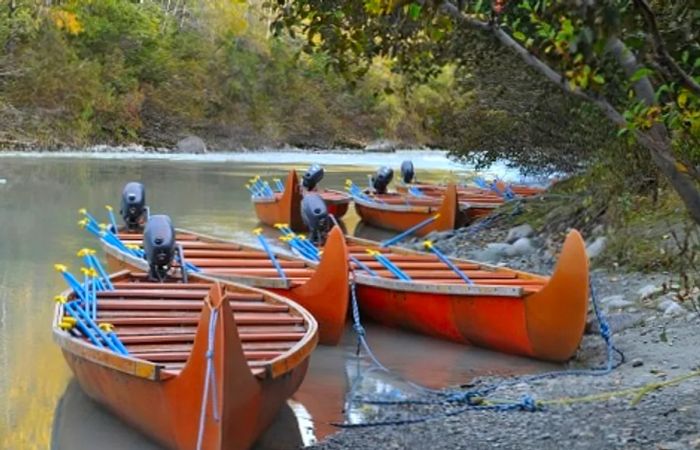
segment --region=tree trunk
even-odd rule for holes
[[[649,151],[654,162],[681,198],[693,220],[700,225],[700,190],[687,169],[683,170],[685,166],[674,156],[668,131],[663,123],[657,122],[647,132],[637,132],[635,136],[638,142]],[[626,47],[624,43],[617,38],[611,38],[608,44],[608,51],[612,54],[623,69],[628,77],[632,77],[640,67],[632,51]],[[648,77],[643,77],[634,84],[635,95],[649,107],[657,104],[653,87]]]

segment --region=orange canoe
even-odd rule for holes
[[[547,277],[445,256],[460,272],[455,271],[434,253],[417,252],[397,247],[385,248],[373,241],[352,237],[346,237],[352,261],[357,298],[363,315],[383,324],[407,329],[447,340],[545,360],[564,361],[573,356],[583,335],[588,303],[588,261],[582,236],[576,231],[571,231],[566,240],[553,276]]]
[[[353,262],[354,276],[359,304],[363,314],[385,325],[400,327],[445,339],[545,360],[564,361],[573,356],[583,335],[588,305],[588,261],[582,236],[576,231],[571,231],[565,242],[557,265],[552,276],[546,277],[454,258],[449,258],[473,283],[469,284],[434,254],[415,252],[394,247],[382,249],[376,242],[348,237],[350,253],[365,266]],[[379,252],[409,277],[410,281],[401,280],[366,250]]]
[[[422,222],[438,215],[437,219],[416,231],[415,235],[423,236],[433,231],[443,231],[456,229],[466,224],[466,216],[463,210],[458,205],[456,189],[454,185],[449,185],[444,195],[439,199],[429,197],[419,198],[401,194],[384,194],[366,198],[354,197],[355,208],[362,221],[375,227],[397,231],[404,231]]]
[[[202,276],[212,279],[238,282],[272,291],[288,297],[310,311],[319,323],[320,343],[328,345],[336,345],[342,337],[349,301],[349,270],[347,249],[342,231],[335,226],[328,236],[321,261],[317,265],[302,261],[297,258],[278,254],[277,258],[286,276],[286,280],[281,278],[265,251],[253,246],[233,241],[225,241],[191,231],[178,229],[176,239],[183,247],[186,261],[200,268]],[[146,260],[127,253],[101,240],[110,270],[134,269],[148,271]],[[140,233],[122,233],[118,235],[124,244],[141,246],[143,237]]]
[[[301,202],[304,194],[297,177],[296,171],[291,169],[285,182],[283,193],[274,193],[272,197],[256,196],[251,197],[258,219],[263,223],[269,226],[273,226],[277,224],[288,224],[293,231],[306,231],[307,227],[303,223],[301,212]],[[326,204],[329,213],[334,215],[338,219],[344,216],[348,209],[351,197],[344,192],[333,190],[315,190],[311,192],[319,194]]]
[[[119,354],[84,337],[79,325],[73,327],[67,314],[69,305],[76,306],[74,291],[65,292],[55,311],[53,334],[78,382],[88,395],[111,410],[122,419],[169,449],[237,450],[250,448],[304,379],[310,355],[317,343],[317,324],[313,317],[301,307],[283,297],[251,287],[229,283],[218,284],[194,275],[185,283],[175,279],[162,283],[149,282],[143,274],[124,271],[111,276],[115,290],[97,292],[97,324],[111,324],[128,354]]]
[[[457,187],[458,199],[461,210],[465,212],[468,224],[475,220],[489,215],[496,209],[502,205],[505,201],[502,197],[494,192],[476,187]],[[432,184],[413,184],[411,185],[401,184],[397,186],[397,191],[401,193],[408,193],[410,188],[414,187],[419,189],[421,194],[412,196],[414,203],[417,199],[432,198],[437,198],[441,197],[445,194],[447,187],[442,185]]]
[[[396,190],[401,193],[407,193],[412,186],[418,189],[425,195],[432,196],[438,196],[443,194],[446,188],[446,185],[431,183],[413,183],[408,185],[401,183],[397,185]],[[544,188],[526,185],[508,184],[502,181],[497,181],[496,186],[500,192],[504,192],[508,187],[515,195],[524,197],[536,195],[545,191]],[[465,196],[479,195],[492,198],[497,200],[502,198],[502,196],[489,189],[486,189],[475,186],[458,186],[458,192],[460,197]]]

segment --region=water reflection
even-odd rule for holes
[[[55,450],[118,450],[129,449],[152,450],[164,450],[162,447],[120,420],[106,409],[88,397],[82,390],[76,381],[72,379],[58,402],[54,417],[50,449]],[[255,450],[292,450],[304,445],[299,426],[294,411],[290,405],[284,405],[281,409],[270,428],[264,433],[253,448]]]

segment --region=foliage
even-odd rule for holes
[[[570,0],[464,1],[385,1],[302,0],[289,3],[269,3],[277,12],[274,29],[307,37],[306,51],[328,53],[332,67],[350,77],[363,75],[376,57],[389,57],[409,79],[420,82],[434,76],[448,63],[474,68],[472,62],[489,67],[492,78],[502,78],[493,57],[480,58],[484,42],[491,46],[505,48],[536,69],[541,76],[559,84],[564,91],[597,105],[630,139],[646,149],[682,199],[694,219],[700,224],[700,161],[697,150],[700,139],[700,49],[696,34],[700,26],[700,9],[694,0],[648,3],[644,0],[605,0],[597,2],[575,2]]]
[[[0,60],[0,114],[5,124],[0,136],[27,137],[47,146],[142,142],[149,145],[168,146],[187,133],[201,134],[213,148],[291,144],[306,146],[357,145],[380,136],[415,142],[425,138],[420,127],[412,126],[415,117],[405,96],[381,91],[389,78],[396,79],[382,63],[375,65],[374,74],[354,86],[327,70],[327,58],[321,55],[310,57],[298,55],[298,44],[288,39],[269,38],[259,9],[237,0],[187,1],[185,9],[167,10],[169,2],[118,0],[67,0],[48,6],[33,0],[17,1],[17,8],[11,10],[7,3],[0,4],[0,45],[9,50]]]

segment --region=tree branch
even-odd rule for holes
[[[700,225],[700,193],[688,168],[676,159],[671,149],[668,131],[663,123],[655,123],[648,131],[636,130],[634,134],[636,140],[648,150],[653,161],[679,195],[694,221]],[[524,62],[535,69],[566,92],[594,103],[599,106],[609,119],[620,126],[626,125],[626,120],[609,101],[567,83],[563,76],[550,67],[511,37],[495,24],[486,23],[475,19],[464,14],[447,0],[444,0],[440,6],[441,10],[458,21],[473,28],[492,32],[501,43],[521,57]],[[640,68],[635,55],[619,38],[614,36],[609,39],[606,48],[616,59],[629,78]],[[636,96],[647,104],[652,105],[656,103],[654,89],[648,77],[643,77],[634,84]]]
[[[499,27],[497,25],[477,20],[463,13],[453,4],[448,1],[444,1],[441,6],[442,10],[454,19],[476,29],[492,32],[499,41],[506,47],[518,55],[525,63],[539,72],[566,92],[570,94],[596,104],[612,122],[619,126],[626,126],[626,121],[624,118],[609,101],[593,93],[585,91],[577,87],[572,87],[566,81],[564,76],[553,69],[516,41]]]
[[[640,11],[651,33],[652,39],[656,52],[660,58],[680,79],[685,87],[700,96],[700,84],[697,82],[679,66],[675,59],[671,56],[666,48],[663,38],[660,33],[655,15],[650,6],[646,0],[633,0],[634,4]]]

